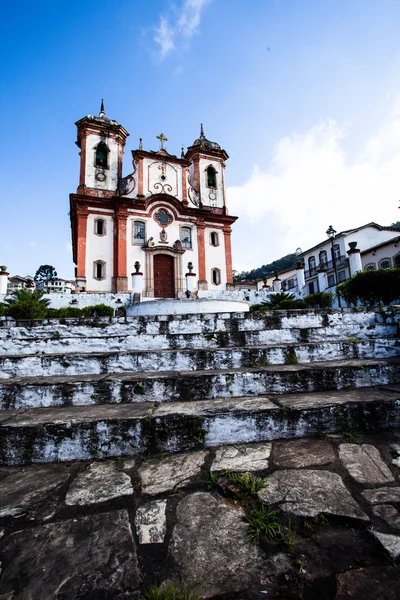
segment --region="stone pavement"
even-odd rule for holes
[[[183,581],[186,586],[197,588],[202,598],[239,599],[278,598],[331,600],[399,600],[400,590],[400,430],[361,434],[349,430],[344,437],[337,435],[219,447],[172,455],[139,455],[126,459],[0,468],[0,600],[70,600],[81,599],[112,600],[145,598],[149,586],[167,581]],[[268,526],[258,532],[244,517],[269,514]],[[233,473],[248,473],[241,477],[234,477]]]

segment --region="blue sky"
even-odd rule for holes
[[[130,153],[142,136],[145,149],[158,149],[156,137],[162,130],[168,137],[167,149],[174,154],[193,142],[203,121],[207,137],[224,147],[230,156],[227,166],[229,212],[240,216],[232,234],[234,266],[239,270],[260,266],[300,247],[305,249],[320,241],[330,223],[339,231],[374,220],[384,226],[399,220],[400,176],[400,0],[228,0],[71,0],[67,3],[54,0],[17,0],[0,4],[0,106],[2,121],[0,200],[2,219],[0,234],[0,264],[7,265],[11,274],[33,274],[41,263],[52,263],[63,277],[73,277],[67,197],[77,188],[79,160],[74,122],[88,114],[97,114],[103,97],[108,117],[118,120],[129,131],[123,173],[130,173]]]

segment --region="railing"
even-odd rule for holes
[[[325,271],[329,271],[334,270],[335,266],[333,261],[325,261],[327,262],[320,263],[314,267],[310,269],[305,271],[305,278],[306,280],[317,276],[320,266],[324,264]],[[346,265],[347,257],[345,256],[339,256],[335,261],[337,269]]]

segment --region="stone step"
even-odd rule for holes
[[[262,367],[195,371],[187,372],[131,373],[118,373],[103,375],[89,375],[11,378],[3,381],[0,387],[0,410],[53,406],[121,403],[191,401],[228,397],[257,396],[267,394],[300,393],[318,391],[338,390],[400,383],[400,358],[389,359],[348,360],[303,364],[266,366]]]
[[[71,353],[36,355],[18,355],[0,356],[0,379],[34,376],[65,376],[85,374],[99,374],[130,372],[147,372],[213,370],[263,366],[279,364],[302,363],[363,358],[387,358],[399,356],[400,339],[395,338],[349,341],[322,341],[303,344],[225,348],[165,350],[110,351],[87,353]]]
[[[335,325],[324,327],[312,327],[304,328],[298,327],[275,329],[222,329],[199,332],[180,332],[174,330],[166,333],[147,327],[142,331],[124,324],[106,325],[102,328],[75,326],[51,326],[28,329],[14,327],[9,330],[7,336],[0,337],[0,356],[40,354],[46,355],[50,354],[85,353],[170,349],[206,349],[242,346],[259,346],[327,341],[339,341],[370,340],[386,338],[396,338],[398,334],[398,324],[379,324],[367,327],[352,323],[345,327]],[[257,326],[263,323],[255,321]]]
[[[191,402],[174,402],[162,404],[139,403],[135,404],[47,408],[5,411],[0,414],[0,460],[5,465],[17,465],[40,462],[83,460],[115,456],[131,456],[138,453],[150,453],[175,452],[219,445],[262,441],[335,432],[351,434],[354,430],[368,431],[400,426],[400,384],[354,390],[272,396],[224,398]]]

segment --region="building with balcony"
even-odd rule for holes
[[[357,247],[361,252],[362,268],[386,268],[399,265],[399,253],[395,244],[399,237],[400,229],[391,227],[384,227],[372,222],[357,228],[340,232],[331,239],[327,239],[299,255],[304,260],[305,268],[305,278],[306,294],[322,291],[334,291],[335,285],[345,281],[355,273],[351,272],[348,256],[349,246],[355,242]],[[372,260],[373,252],[378,253],[378,260]]]

